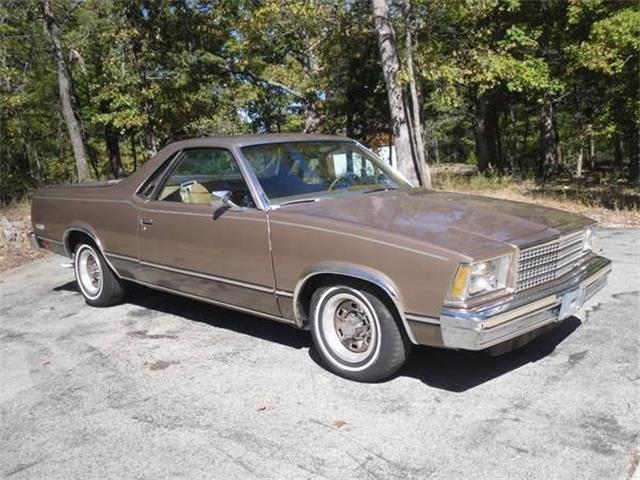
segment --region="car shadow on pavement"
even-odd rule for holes
[[[524,365],[535,362],[551,354],[559,344],[581,325],[581,321],[575,317],[570,317],[559,323],[554,328],[522,347],[499,356],[493,356],[480,352],[459,351],[419,346],[414,348],[406,364],[393,378],[406,376],[418,379],[428,386],[454,392],[463,392],[517,369]],[[125,303],[141,307],[142,311],[154,311],[173,315],[193,321],[251,336],[297,349],[308,348],[310,359],[321,366],[321,361],[312,347],[309,332],[295,329],[290,326],[248,314],[214,306],[206,303],[132,284],[128,286]],[[54,288],[53,291],[71,291],[80,294],[75,281]],[[139,312],[136,316],[145,316]]]
[[[128,284],[124,303],[141,307],[141,311],[129,312],[137,317],[144,317],[143,311],[156,312],[173,315],[189,320],[251,336],[297,349],[308,348],[310,344],[310,338],[307,332],[295,329],[288,325],[256,316],[216,306],[211,304],[148,288],[135,284]],[[67,291],[80,293],[75,281],[53,288],[54,291]]]
[[[581,321],[576,317],[569,317],[556,325],[551,329],[520,348],[498,356],[493,356],[482,352],[460,351],[426,347],[415,348],[406,365],[397,375],[413,377],[432,387],[454,392],[463,392],[517,369],[527,364],[536,362],[552,354],[556,347],[581,325]]]

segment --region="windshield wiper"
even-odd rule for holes
[[[311,197],[313,198],[308,198],[296,199],[283,202],[277,205],[277,207],[281,207],[287,205],[302,203],[313,203],[321,200],[321,198],[315,197]]]
[[[385,187],[380,187],[364,191],[365,194],[378,192],[382,191],[399,190],[399,188],[398,187],[394,187],[389,186]]]

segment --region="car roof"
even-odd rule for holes
[[[290,142],[315,141],[341,141],[354,142],[354,140],[344,136],[295,133],[289,133],[285,134],[255,134],[231,136],[205,136],[191,139],[183,140],[173,143],[172,146],[180,148],[190,148],[207,146],[214,147],[223,147],[227,148],[238,147],[242,147],[254,145]]]

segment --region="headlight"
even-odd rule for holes
[[[448,300],[456,302],[464,301],[468,298],[501,290],[507,288],[509,280],[509,272],[512,255],[505,255],[488,260],[475,262],[468,264],[461,264],[458,268],[451,289]]]
[[[595,241],[597,232],[597,228],[595,225],[588,228],[584,231],[583,244],[583,251],[595,251],[596,246]]]

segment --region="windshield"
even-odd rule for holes
[[[242,152],[253,170],[269,200],[277,204],[291,201],[318,198],[342,193],[375,191],[387,189],[410,188],[410,185],[389,167],[354,143],[335,141],[308,141],[255,145],[242,148]]]

